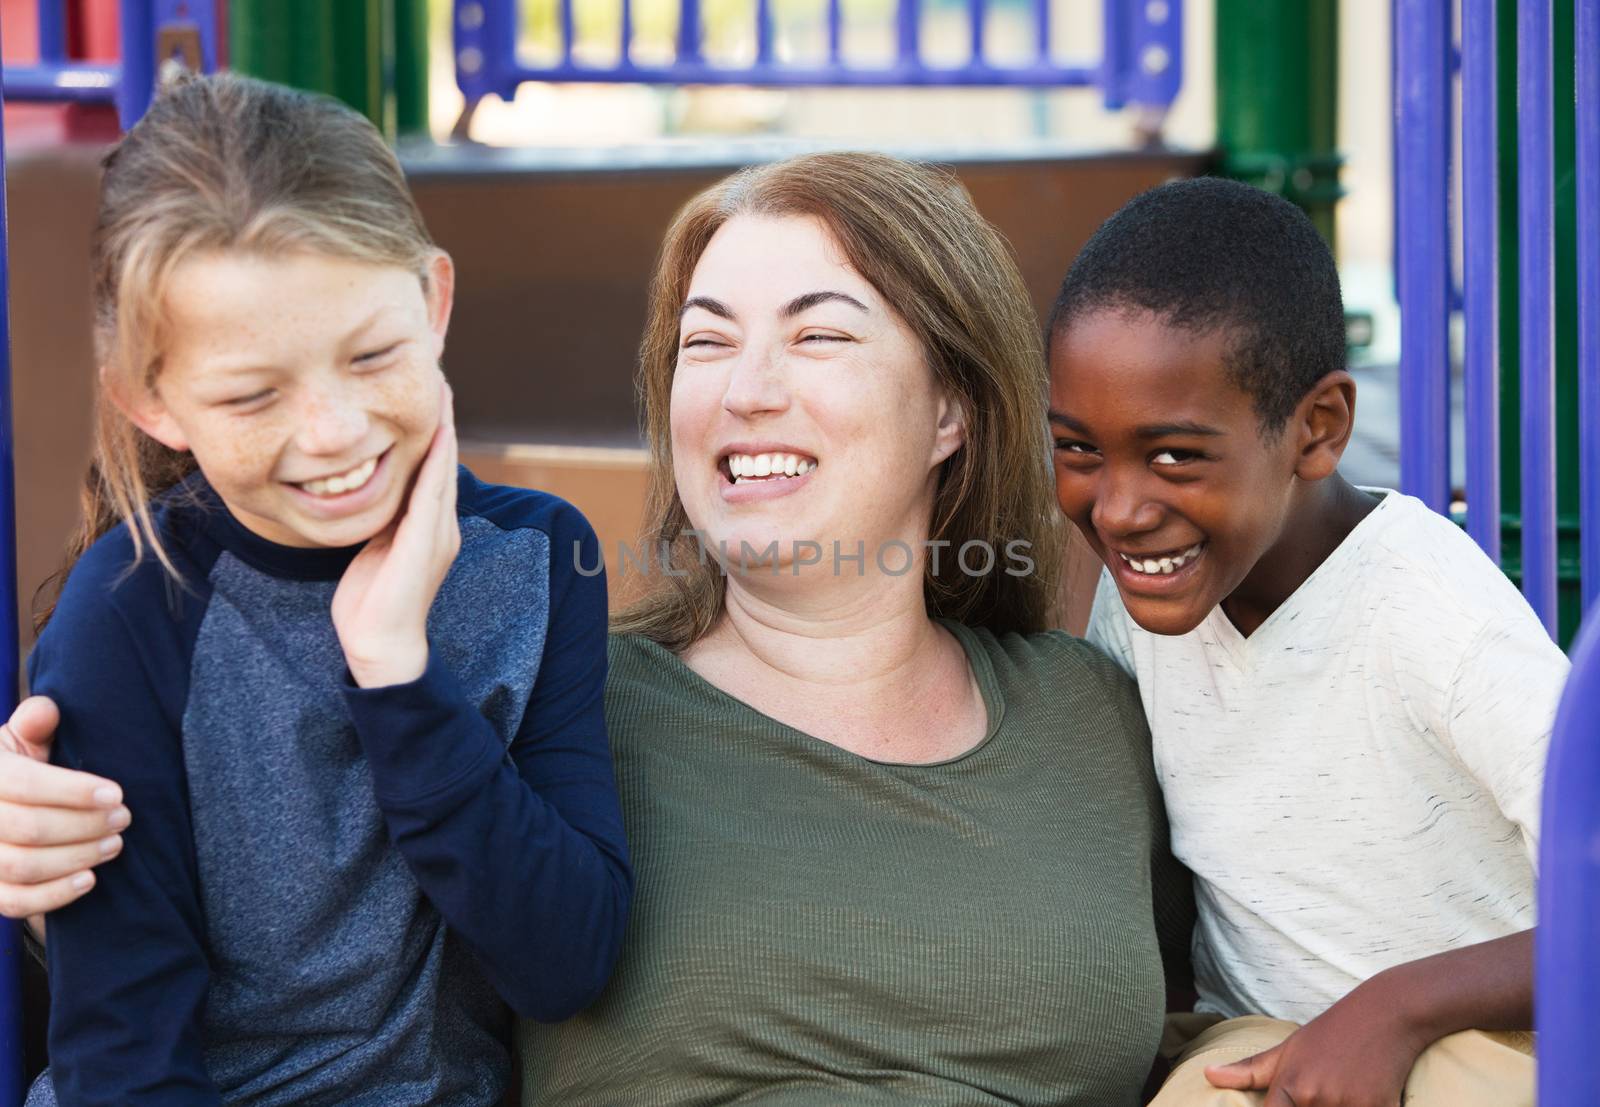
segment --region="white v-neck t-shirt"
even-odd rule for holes
[[[1176,855],[1194,871],[1199,915],[1193,948],[1200,1009],[1230,1016],[1258,1013],[1304,1023],[1383,968],[1532,927],[1540,797],[1547,742],[1569,663],[1512,584],[1459,528],[1412,497],[1372,488],[1384,498],[1310,577],[1247,639],[1217,607],[1197,629],[1180,636],[1151,635],[1132,622],[1108,573],[1099,583],[1088,635],[1137,679],[1150,727]]]

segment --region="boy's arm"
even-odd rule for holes
[[[558,571],[574,541],[586,544],[580,564],[598,563],[594,534],[576,511],[568,508],[552,529],[550,617],[540,669],[509,758],[500,736],[434,655],[421,679],[410,684],[346,692],[390,833],[426,895],[477,956],[499,992],[521,1015],[543,1021],[566,1019],[593,1000],[607,981],[620,949],[633,887],[603,715],[603,689],[606,670],[606,590],[604,577]]]
[[[1301,1105],[1327,1102],[1328,1088],[1367,1092],[1375,1103],[1395,1103],[1417,1055],[1441,1037],[1465,1029],[1530,1029],[1533,1021],[1533,934],[1532,929],[1402,964],[1375,975],[1275,1049],[1233,1065],[1207,1070],[1214,1085],[1238,1088],[1283,1088]],[[1539,807],[1549,734],[1570,664],[1529,611],[1524,618],[1507,618],[1487,624],[1475,635],[1443,690],[1416,681],[1418,704],[1435,697],[1439,707],[1424,720],[1450,746],[1507,819],[1520,831],[1532,864],[1537,858]]]
[[[141,645],[105,597],[84,598],[85,603],[62,604],[29,663],[32,690],[55,697],[62,711],[52,759],[57,763],[117,780],[138,818],[123,832],[124,851],[98,868],[93,893],[50,914],[48,954],[52,998],[49,1031],[50,1074],[61,1105],[216,1104],[221,1101],[205,1065],[202,1023],[210,976],[180,737],[160,699],[172,695],[171,674],[153,672],[148,639]]]

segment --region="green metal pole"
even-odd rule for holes
[[[1334,239],[1334,204],[1344,194],[1338,178],[1343,159],[1337,150],[1338,38],[1338,0],[1216,0],[1216,32],[1217,134],[1222,153],[1222,173],[1288,197],[1306,210],[1331,245]]]
[[[397,131],[402,136],[426,136],[429,132],[429,21],[427,0],[392,0],[394,35],[394,87]]]
[[[238,71],[291,86],[333,95],[363,113],[390,136],[394,133],[393,106],[386,89],[384,58],[385,0],[233,0],[229,12],[229,42],[231,66]]]

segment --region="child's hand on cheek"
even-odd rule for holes
[[[332,619],[354,681],[363,688],[407,683],[420,677],[426,668],[429,654],[426,632],[427,615],[438,590],[460,548],[460,531],[456,513],[458,448],[453,419],[453,400],[448,386],[441,379],[441,419],[400,518],[367,543],[345,571],[332,601]]]
[[[1427,1044],[1416,1037],[1393,1003],[1374,992],[1364,992],[1359,987],[1274,1048],[1231,1064],[1206,1067],[1205,1077],[1216,1088],[1266,1091],[1262,1107],[1398,1107],[1413,1066]]]

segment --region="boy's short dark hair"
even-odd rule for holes
[[[1224,362],[1233,381],[1251,396],[1265,432],[1277,432],[1318,379],[1345,366],[1345,327],[1337,272],[1331,253],[1309,218],[1289,201],[1240,182],[1205,177],[1163,184],[1132,199],[1098,229],[1070,266],[1050,315],[1047,340],[1075,320],[1098,309],[1141,309],[1154,313],[1170,326],[1197,332],[1233,331],[1236,337]]]

